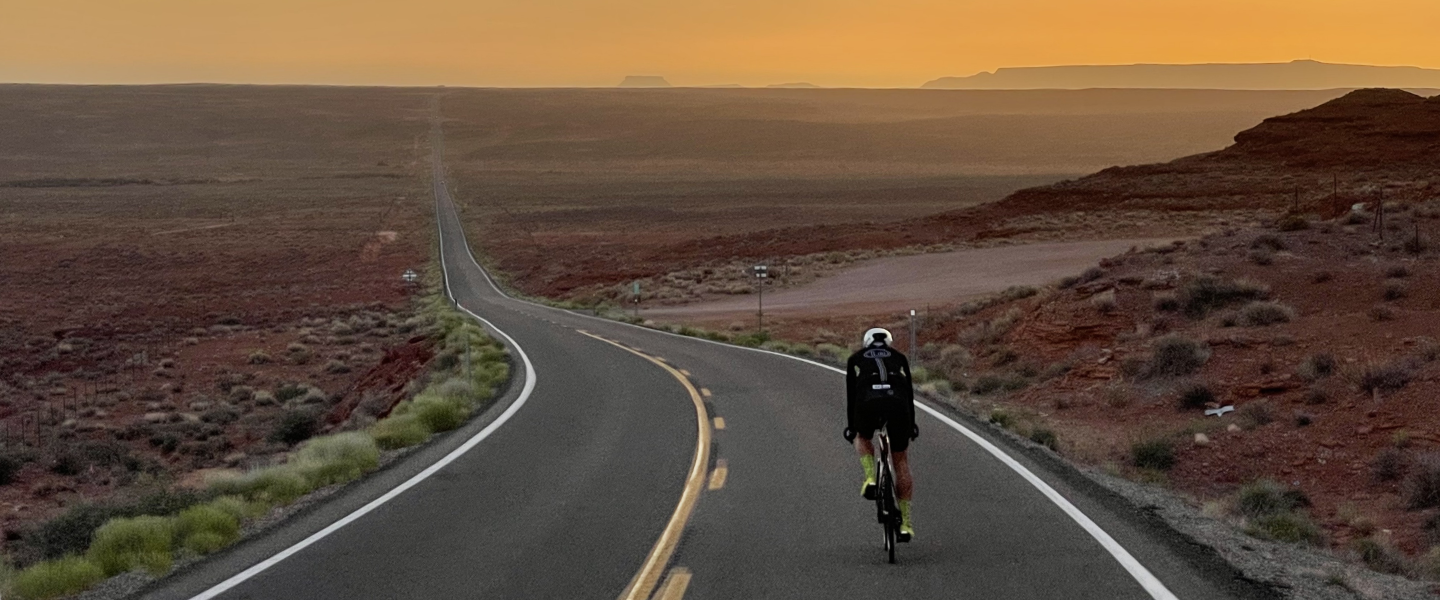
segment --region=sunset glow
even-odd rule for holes
[[[913,87],[935,77],[970,74],[999,67],[1065,64],[1280,62],[1303,58],[1334,62],[1440,67],[1440,44],[1434,43],[1434,24],[1440,21],[1440,4],[1430,0],[1100,0],[1082,3],[1065,0],[956,1],[950,0],[466,0],[52,0],[9,2],[0,21],[0,81],[101,83],[214,82],[533,86],[605,86],[632,74],[661,74],[677,85],[741,84],[754,85],[802,81],[831,86]]]

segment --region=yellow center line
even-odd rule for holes
[[[708,398],[712,396],[712,395],[711,391],[707,388],[701,388],[701,392],[704,397]]]
[[[684,369],[679,369],[680,373],[687,377],[691,377],[692,375],[689,371]]]
[[[669,572],[661,589],[655,600],[682,600],[692,576],[691,572],[687,569],[682,567],[675,567]]]
[[[715,430],[725,430],[725,421],[723,417],[716,416],[713,420],[713,426]]]
[[[671,558],[705,484],[705,470],[708,463],[711,438],[710,420],[699,391],[681,372],[655,357],[593,334],[581,331],[584,335],[606,342],[645,359],[663,368],[682,384],[688,392],[696,411],[698,432],[695,453],[680,500],[667,525],[638,572],[620,595],[620,600],[646,600],[654,590]],[[669,590],[678,585],[678,595],[672,597],[677,599],[682,596],[690,578],[689,572],[677,568],[672,575],[677,571],[683,571],[683,580],[676,583],[667,583],[665,598],[671,598]]]
[[[709,482],[708,489],[713,491],[723,488],[728,472],[728,467],[727,462],[723,459],[719,459],[714,470],[712,472]]]

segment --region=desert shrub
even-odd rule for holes
[[[1406,265],[1400,264],[1389,266],[1385,271],[1385,277],[1391,279],[1399,279],[1408,278],[1411,274],[1410,270]]]
[[[1038,427],[1031,431],[1029,438],[1032,442],[1041,445],[1058,452],[1058,438],[1052,430],[1046,428]]]
[[[59,559],[38,563],[16,574],[12,584],[12,590],[19,597],[28,600],[43,600],[76,594],[87,589],[105,578],[105,572],[100,566],[85,558],[77,556],[68,556]]]
[[[270,391],[260,390],[254,393],[253,398],[254,401],[257,406],[269,406],[277,403],[277,399]]]
[[[1274,252],[1264,247],[1252,249],[1248,254],[1248,259],[1254,264],[1262,266],[1268,266],[1274,264]]]
[[[1260,479],[1245,485],[1238,492],[1234,507],[1239,514],[1248,518],[1257,518],[1294,511],[1310,506],[1310,501],[1302,491],[1288,487],[1269,479]]]
[[[1372,321],[1379,322],[1393,321],[1397,315],[1396,309],[1383,305],[1376,305],[1369,310],[1367,314]]]
[[[998,343],[1018,322],[1022,315],[1018,309],[1012,308],[1005,313],[992,319],[978,323],[962,331],[959,335],[961,343],[972,346],[992,345]]]
[[[1351,548],[1365,565],[1374,571],[1391,574],[1404,574],[1407,568],[1406,556],[1390,544],[1370,536],[1356,539],[1351,542]]]
[[[1245,404],[1238,409],[1237,416],[1250,428],[1259,427],[1273,422],[1274,418],[1272,407],[1268,401],[1263,399],[1253,401]]]
[[[1324,543],[1324,531],[1303,512],[1295,511],[1261,516],[1248,521],[1244,532],[1255,537],[1290,543],[1305,543],[1318,546]]]
[[[1179,299],[1174,293],[1159,293],[1155,294],[1152,300],[1153,307],[1158,311],[1167,312],[1174,312],[1180,310],[1181,306]]]
[[[290,410],[283,414],[269,436],[270,441],[288,445],[292,445],[308,439],[316,433],[319,427],[319,418],[314,412],[306,410]]]
[[[1308,405],[1318,405],[1326,403],[1329,399],[1329,394],[1322,388],[1317,386],[1308,389],[1303,399],[1304,403]]]
[[[310,486],[314,488],[351,481],[378,467],[379,449],[374,439],[362,432],[347,432],[313,439],[306,443],[286,465],[302,475]]]
[[[1313,382],[1331,376],[1336,370],[1337,362],[1332,354],[1322,352],[1310,356],[1301,363],[1297,370],[1299,375],[1307,381]]]
[[[1016,391],[1027,387],[1030,383],[1029,379],[1018,373],[988,373],[977,378],[971,388],[971,392],[978,395],[986,395],[1002,391]]]
[[[101,568],[108,577],[142,567],[154,575],[161,575],[168,571],[172,562],[171,550],[175,535],[175,521],[171,518],[155,516],[132,517],[111,520],[98,529],[86,556]]]
[[[1283,250],[1287,247],[1283,239],[1276,235],[1272,234],[1263,234],[1258,236],[1251,242],[1250,247],[1253,249],[1267,249],[1273,251]]]
[[[1058,287],[1061,289],[1067,289],[1078,285],[1092,282],[1103,278],[1106,274],[1105,270],[1099,267],[1091,267],[1078,276],[1071,276],[1063,278],[1059,283]]]
[[[758,348],[766,342],[770,340],[770,335],[766,332],[751,332],[753,333],[741,334],[731,337],[731,343],[747,347]]]
[[[211,491],[220,495],[231,495],[268,504],[289,504],[310,491],[305,478],[298,472],[282,465],[256,470],[242,475],[217,478],[209,484]]]
[[[1014,418],[1006,411],[999,408],[994,408],[990,413],[988,417],[988,422],[1007,429],[1014,425]]]
[[[1440,453],[1431,453],[1422,454],[1412,462],[1409,474],[1406,478],[1402,487],[1405,500],[1408,508],[1412,510],[1440,507]]]
[[[0,486],[4,486],[14,482],[16,476],[26,463],[25,457],[15,452],[6,451],[0,453]]]
[[[1294,422],[1297,427],[1306,427],[1312,424],[1315,418],[1312,414],[1297,411],[1294,416]]]
[[[1187,410],[1193,410],[1204,409],[1209,404],[1215,402],[1216,398],[1212,390],[1206,385],[1197,383],[1185,387],[1181,392],[1178,400],[1179,408]]]
[[[1300,214],[1289,213],[1279,218],[1276,223],[1276,228],[1282,232],[1290,232],[1306,230],[1310,227],[1309,222]]]
[[[1207,344],[1172,333],[1157,340],[1150,357],[1141,368],[1140,377],[1145,378],[1178,377],[1191,375],[1201,369],[1211,356]]]
[[[1393,447],[1387,447],[1378,452],[1370,462],[1371,472],[1375,479],[1379,481],[1391,481],[1398,480],[1404,473],[1406,465],[1406,457],[1400,449]]]
[[[370,433],[380,447],[386,449],[395,449],[407,447],[422,443],[430,437],[430,431],[413,415],[393,415],[374,424],[370,429]]]
[[[254,365],[261,365],[271,363],[273,359],[268,353],[263,350],[254,350],[247,355],[247,363]]]
[[[1295,310],[1287,305],[1271,301],[1255,301],[1247,304],[1240,309],[1237,316],[1239,324],[1246,327],[1258,327],[1291,322],[1295,317]]]
[[[1312,275],[1311,282],[1315,284],[1323,284],[1332,281],[1334,276],[1330,271],[1320,271]]]
[[[1138,468],[1162,471],[1166,471],[1172,468],[1176,461],[1176,451],[1175,442],[1168,436],[1159,436],[1137,441],[1131,445],[1131,457],[1132,465]]]
[[[1356,385],[1363,391],[1372,394],[1378,392],[1386,393],[1400,390],[1407,386],[1413,376],[1413,366],[1406,361],[1401,360],[1387,363],[1368,363],[1362,367],[1353,375]]]
[[[1405,298],[1408,294],[1408,287],[1403,281],[1397,280],[1387,280],[1383,286],[1382,296],[1384,300],[1389,301],[1399,300]]]
[[[1243,302],[1269,298],[1269,288],[1259,284],[1242,280],[1238,281],[1231,281],[1211,276],[1203,276],[1187,282],[1176,292],[1183,312],[1192,318],[1201,318],[1212,311]]]
[[[207,504],[192,507],[181,512],[177,518],[176,537],[181,547],[201,555],[212,553],[234,542],[239,536],[240,518],[228,511],[219,507]]]
[[[1417,233],[1416,235],[1407,237],[1401,247],[1406,252],[1413,255],[1417,255],[1422,254],[1430,248],[1430,243],[1425,237],[1421,236]]]
[[[1114,312],[1117,308],[1118,304],[1115,290],[1111,289],[1094,296],[1089,300],[1092,307],[1102,314],[1109,314]]]
[[[273,394],[276,399],[281,402],[285,402],[306,395],[310,388],[306,385],[294,383],[285,383],[276,388]]]
[[[1433,362],[1440,359],[1440,344],[1434,340],[1429,338],[1421,338],[1418,343],[1418,355],[1420,359],[1426,362]]]
[[[325,364],[324,368],[325,372],[332,374],[342,374],[351,372],[351,367],[346,363],[340,360],[332,359]]]
[[[418,421],[430,432],[440,432],[452,430],[463,424],[469,416],[470,408],[467,402],[441,397],[426,393],[418,396],[408,404],[405,410],[406,414],[413,414]]]

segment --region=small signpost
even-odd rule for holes
[[[912,308],[909,312],[910,321],[909,351],[911,358],[912,362],[918,357],[917,342],[917,330],[916,311]]]
[[[408,269],[402,274],[402,280],[408,284],[415,284],[418,280],[418,274],[414,270]]]
[[[640,302],[640,294],[641,288],[639,280],[633,282],[632,289],[632,302],[634,306],[633,312],[634,316],[638,318],[638,314]]]
[[[757,281],[759,290],[758,295],[758,313],[759,333],[764,333],[763,309],[763,291],[768,275],[768,266],[764,265],[757,265],[752,268],[754,276]]]

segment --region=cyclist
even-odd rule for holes
[[[919,436],[914,416],[913,389],[908,361],[904,355],[889,346],[890,332],[881,328],[872,328],[864,333],[861,349],[849,357],[847,364],[847,406],[848,426],[844,433],[848,442],[852,439],[859,453],[865,477],[861,495],[872,501],[877,493],[876,459],[871,437],[883,423],[891,434],[891,453],[895,474],[898,502],[902,517],[898,541],[909,542],[914,534],[911,518],[911,501],[913,484],[908,466],[907,450],[910,441]]]

